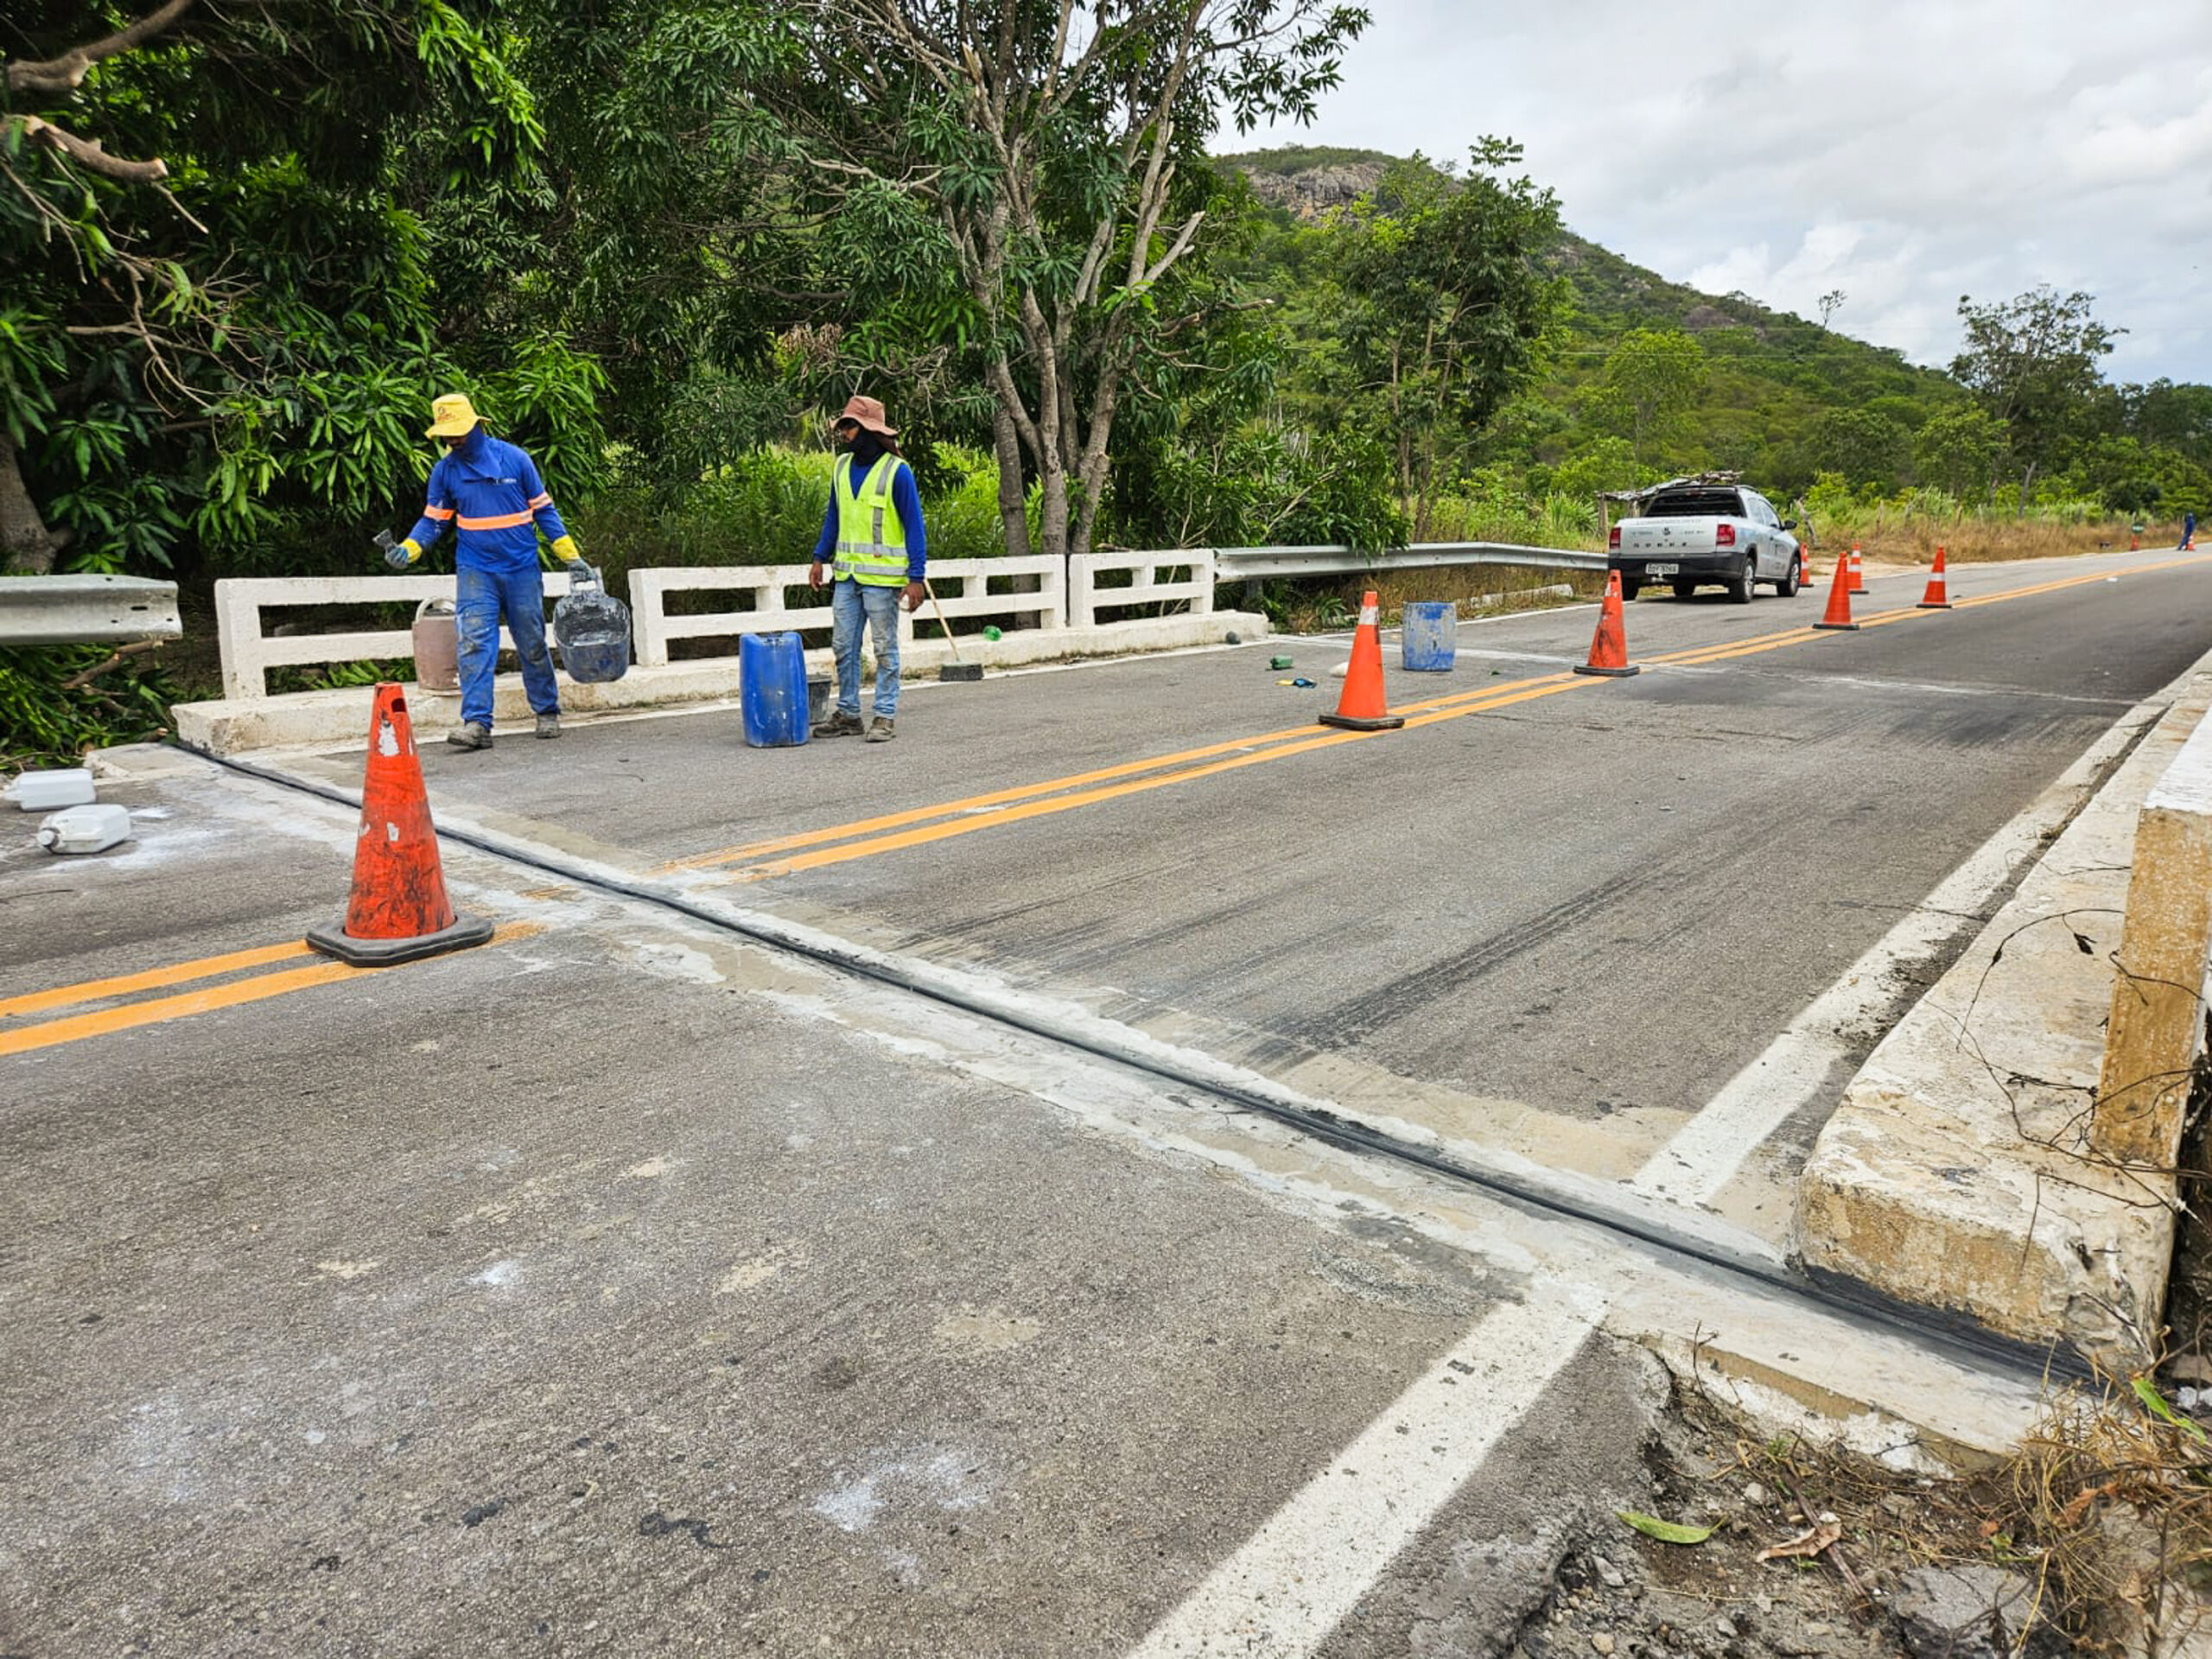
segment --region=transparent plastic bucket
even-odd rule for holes
[[[553,630],[563,668],[573,681],[587,683],[620,680],[630,665],[630,620],[626,607],[607,594],[597,581],[579,575],[571,578],[570,592],[554,606]]]

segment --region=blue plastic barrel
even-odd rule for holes
[[[1402,607],[1402,668],[1409,671],[1452,671],[1455,664],[1457,606],[1447,602],[1408,603]]]
[[[745,741],[750,747],[788,747],[806,743],[810,732],[810,702],[802,639],[798,632],[745,633],[740,639],[741,702]]]

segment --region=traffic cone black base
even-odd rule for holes
[[[1405,724],[1404,717],[1392,715],[1372,717],[1349,716],[1333,712],[1319,715],[1319,722],[1332,727],[1357,731],[1375,731],[1400,728]]]
[[[1586,663],[1573,665],[1572,671],[1578,674],[1612,677],[1624,677],[1641,673],[1640,664],[1618,667],[1600,667]]]
[[[451,926],[415,938],[388,939],[357,938],[345,933],[341,927],[317,927],[308,931],[304,941],[315,951],[359,968],[394,965],[488,943],[495,933],[493,923],[484,918],[461,915]]]

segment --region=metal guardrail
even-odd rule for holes
[[[181,639],[183,635],[175,582],[122,575],[63,575],[0,577],[0,648],[22,646]]]
[[[1487,543],[1420,543],[1369,555],[1340,544],[1212,550],[1218,580],[1240,581],[1274,576],[1298,576],[1456,565],[1501,565],[1603,572],[1607,562],[1605,554]]]

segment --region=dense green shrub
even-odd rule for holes
[[[88,749],[149,741],[166,735],[169,723],[168,705],[177,695],[152,652],[124,654],[101,645],[22,648],[0,651],[0,774],[29,767],[74,765]]]
[[[607,573],[611,588],[620,593],[628,569],[643,567],[797,563],[806,562],[817,543],[830,499],[835,460],[830,452],[775,447],[744,454],[677,493],[627,480],[569,515],[587,557]],[[1002,556],[995,464],[982,453],[950,445],[938,446],[931,474],[957,480],[956,488],[925,493],[924,512],[931,561]]]

